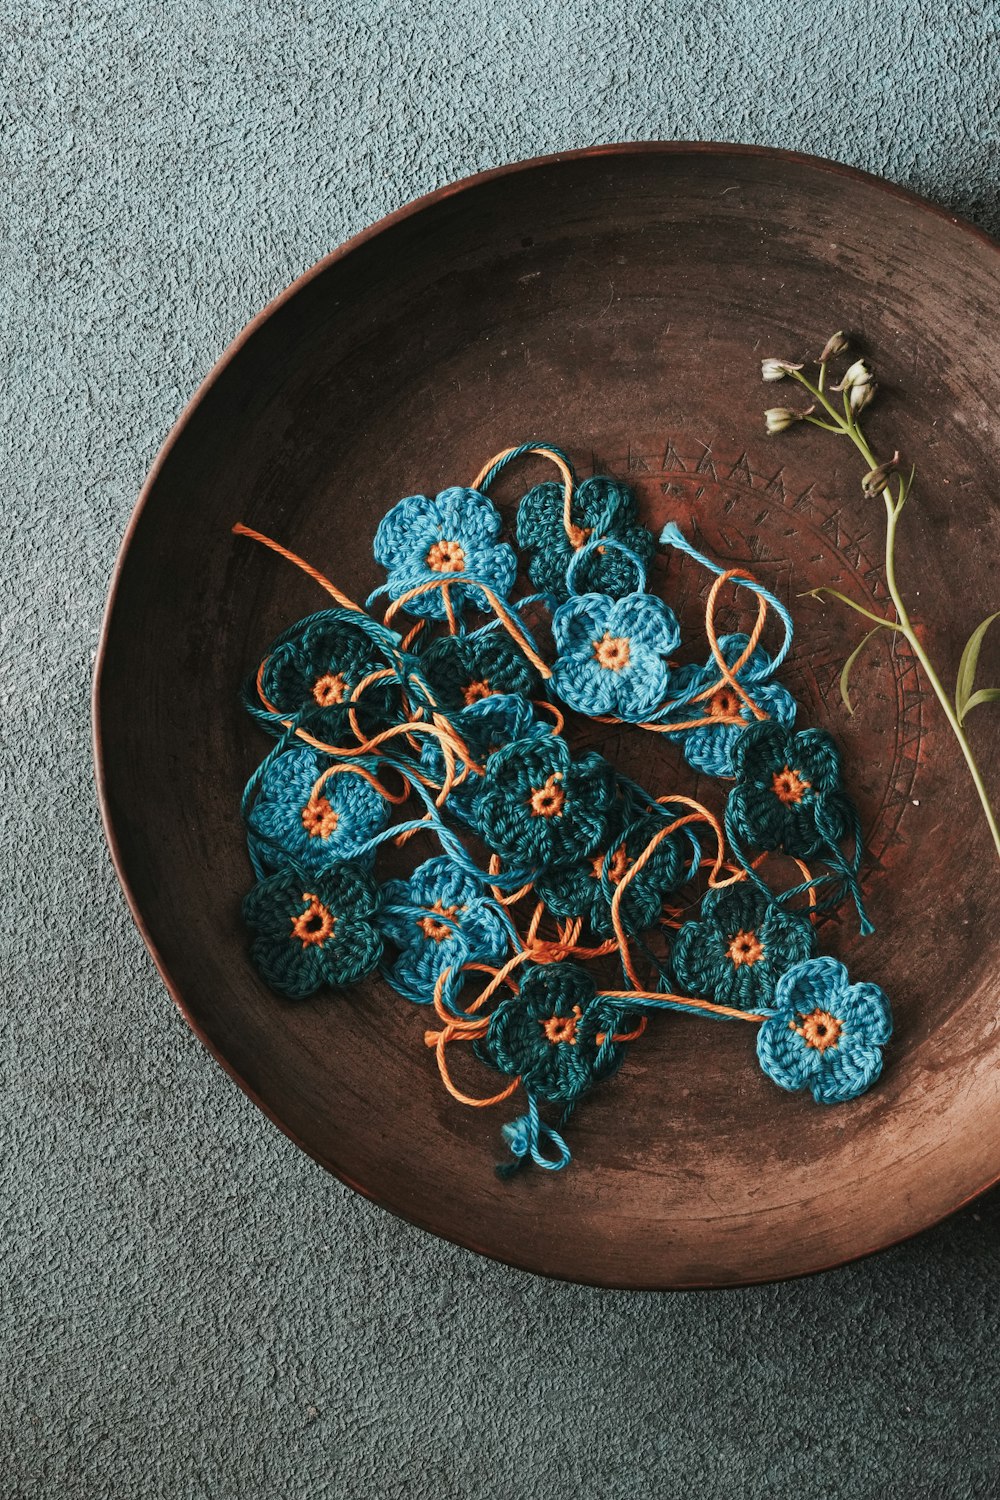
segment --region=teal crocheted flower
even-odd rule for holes
[[[557,694],[570,707],[589,716],[611,715],[635,723],[649,717],[661,704],[667,692],[668,672],[666,661],[680,643],[680,629],[673,611],[656,596],[636,592],[619,600],[600,594],[586,594],[572,598],[556,610],[551,627],[558,655],[551,680]]]
[[[501,1002],[493,1013],[485,1037],[473,1044],[480,1059],[504,1075],[519,1076],[528,1094],[567,1103],[575,1100],[594,1083],[608,1076],[619,1064],[621,1049],[612,1039],[622,1018],[614,1006],[597,995],[594,981],[586,970],[568,961],[544,965],[524,964],[518,995]]]
[[[408,880],[390,880],[383,885],[380,926],[383,936],[399,950],[396,960],[386,971],[391,984],[408,1000],[423,1004],[432,1002],[437,979],[446,968],[456,975],[465,963],[503,964],[507,956],[510,942],[507,926],[496,903],[487,897],[480,882],[445,856],[435,856],[421,864]]]
[[[564,526],[564,487],[552,482],[541,484],[524,496],[519,507],[516,526],[517,544],[528,552],[528,574],[536,588],[562,602],[571,594],[566,575],[575,552],[587,542],[607,538],[621,545],[591,551],[581,560],[572,582],[576,592],[594,591],[619,598],[634,591],[640,583],[635,565],[621,546],[636,555],[644,568],[653,556],[655,545],[653,535],[637,520],[635,495],[628,488],[600,475],[584,481],[576,490],[571,503],[572,542]]]
[[[530,703],[520,697],[509,695],[493,695],[474,702],[451,717],[452,727],[465,743],[473,759],[481,766],[494,754],[512,741],[549,736],[552,729],[536,720]],[[461,784],[454,786],[448,798],[448,810],[460,821],[475,824],[473,805],[483,785],[482,777],[473,773]],[[445,776],[445,760],[439,742],[428,736],[422,740],[420,760],[423,772],[440,786]],[[456,770],[462,771],[464,762],[459,758]]]
[[[830,956],[811,958],[793,967],[779,979],[774,1000],[775,1012],[760,1027],[756,1049],[763,1071],[782,1088],[792,1091],[808,1088],[819,1103],[843,1102],[864,1093],[879,1078],[883,1063],[882,1050],[892,1035],[892,1018],[888,999],[880,987],[871,983],[851,983],[845,966]]]
[[[304,880],[300,873],[285,868],[259,882],[246,897],[243,906],[244,919],[255,934],[251,950],[254,963],[268,985],[292,999],[304,999],[324,986],[339,988],[353,984],[374,971],[382,955],[382,939],[373,920],[378,906],[378,892],[370,876],[358,866],[350,863],[333,866]]]
[[[655,814],[645,814],[623,828],[621,818],[616,809],[609,820],[608,831],[598,851],[577,865],[549,872],[535,884],[538,896],[553,916],[560,920],[584,917],[593,935],[604,940],[614,934],[611,908],[615,890],[628,869],[639,857],[666,822]],[[620,913],[625,931],[634,936],[652,926],[659,917],[665,897],[684,883],[692,848],[675,832],[661,839],[646,862],[627,883],[620,902]]]
[[[416,670],[430,689],[439,708],[449,716],[491,695],[502,694],[533,698],[541,692],[541,680],[537,671],[507,634],[498,630],[487,629],[470,635],[443,636],[433,641],[417,660]]]
[[[717,721],[683,732],[680,737],[684,757],[694,770],[713,777],[733,776],[733,750],[746,725],[756,722],[751,710],[728,684],[720,682],[719,668],[713,656],[704,666],[693,665],[675,669],[671,674],[670,689],[675,705],[662,722],[685,722],[700,718],[710,718]],[[794,724],[797,708],[794,698],[781,684],[768,680],[772,667],[770,653],[758,646],[739,673],[739,681],[769,718],[788,728]],[[719,644],[724,659],[730,668],[737,662],[748,644],[748,636],[740,633],[720,637]],[[714,684],[720,684],[709,698],[692,701]],[[737,713],[744,723],[725,722]]]
[[[726,823],[732,842],[765,850],[783,849],[788,854],[806,859],[845,838],[849,828],[848,805],[842,791],[840,757],[836,744],[827,732],[815,728],[794,733],[772,719],[748,726],[737,739],[731,755],[736,782],[727,800]]]
[[[358,623],[347,610],[329,610],[301,620],[272,644],[259,680],[263,694],[279,715],[279,722],[260,705],[255,682],[248,692],[248,706],[258,719],[277,732],[285,732],[280,720],[294,720],[317,738],[332,744],[352,744],[349,700],[354,689],[367,677],[386,668],[390,661],[372,634],[372,622]],[[367,734],[399,719],[400,696],[398,682],[389,678],[366,688],[354,706],[359,724]]]
[[[474,803],[475,826],[491,850],[495,851],[507,867],[531,873],[574,862],[595,852],[604,836],[608,814],[615,797],[615,775],[611,766],[593,751],[573,760],[565,740],[556,735],[514,741],[488,758],[482,788]]]
[[[477,583],[484,584],[505,601],[516,578],[517,560],[512,547],[498,541],[502,519],[490,500],[476,490],[452,486],[433,497],[417,495],[400,500],[381,521],[374,539],[375,558],[388,572],[388,592],[393,600],[426,582],[446,582],[460,576],[467,581],[450,583],[451,603],[458,614],[468,605],[488,611],[488,600]],[[435,587],[415,596],[404,607],[413,616],[444,619],[447,613],[441,589]]]
[[[357,856],[366,842],[384,829],[389,819],[389,804],[365,778],[351,770],[330,775],[316,794],[312,791],[317,780],[332,761],[306,746],[290,749],[278,755],[264,773],[258,795],[247,820],[252,847],[265,867],[274,868],[290,863],[306,871],[324,870],[333,863],[350,860]]]
[[[672,970],[683,992],[733,1008],[754,1011],[771,1006],[779,976],[815,953],[815,930],[810,920],[785,908],[747,880],[738,885],[708,891],[702,901],[698,918],[681,926],[671,949]]]

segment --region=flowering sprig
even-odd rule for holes
[[[872,627],[846,660],[840,678],[841,695],[849,713],[854,713],[848,689],[851,669],[869,640],[884,629],[905,638],[935,694],[966,761],[999,857],[1000,831],[983,779],[963,727],[966,716],[975,707],[1000,700],[1000,688],[975,689],[975,674],[985,634],[1000,612],[987,616],[971,634],[963,650],[953,698],[948,694],[911,620],[896,577],[894,549],[898,522],[913,485],[915,467],[903,474],[898,449],[890,459],[879,461],[863,432],[859,420],[874,398],[878,388],[871,365],[863,358],[852,361],[838,384],[827,385],[829,361],[849,349],[847,337],[840,331],[830,338],[816,362],[819,374],[814,383],[803,373],[804,365],[774,358],[764,358],[761,368],[762,377],[767,383],[789,378],[801,385],[812,400],[806,409],[772,408],[764,412],[767,432],[777,435],[802,421],[851,440],[868,466],[860,485],[868,499],[881,494],[886,508],[885,578],[896,618],[885,618],[832,587],[820,586],[807,592],[814,598],[834,597],[870,622]],[[839,404],[830,399],[835,391],[842,398]]]

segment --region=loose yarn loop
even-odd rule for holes
[[[578,483],[567,454],[545,442],[501,449],[470,485],[401,500],[382,520],[373,545],[388,577],[363,608],[296,553],[242,523],[232,529],[296,565],[331,597],[333,605],[287,628],[264,655],[243,694],[247,709],[276,742],[249,779],[241,802],[256,885],[243,904],[255,962],[267,983],[292,1001],[353,984],[378,969],[401,996],[434,1012],[423,1038],[449,1095],[471,1109],[493,1107],[523,1091],[527,1108],[503,1130],[513,1160],[497,1170],[508,1176],[527,1163],[558,1172],[571,1160],[562,1132],[585,1093],[612,1075],[658,1011],[754,1024],[760,1066],[782,1089],[808,1088],[821,1103],[852,1099],[878,1077],[892,1020],[878,986],[851,984],[841,964],[815,954],[818,917],[849,894],[868,933],[859,879],[863,849],[858,814],[843,787],[839,753],[828,733],[794,729],[797,705],[776,675],[792,649],[792,619],[783,604],[748,571],[714,564],[670,523],[660,541],[714,576],[705,603],[706,662],[680,665],[682,632],[670,606],[645,589],[654,544],[629,489],[601,476]],[[653,796],[593,751],[576,752],[566,736],[565,707],[595,719],[669,737],[695,770],[730,784],[721,812],[679,790]],[[486,492],[502,472],[527,455],[554,464],[561,483],[537,485],[519,503],[516,553]],[[439,848],[405,879],[374,880],[381,849],[430,837]],[[756,614],[746,634],[717,635],[719,599],[728,588],[754,596]],[[500,1090],[470,1090],[451,1075],[455,1047],[505,1080]],[[799,883],[776,890],[762,870],[776,852],[798,867]],[[533,633],[549,611],[554,660]],[[772,613],[784,630],[773,653],[762,644]],[[513,597],[520,560],[537,592]],[[386,594],[381,620],[368,611]]]

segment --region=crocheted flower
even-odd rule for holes
[[[481,790],[474,804],[476,828],[490,848],[497,853],[508,867],[533,871],[572,863],[595,852],[605,833],[607,817],[615,796],[615,777],[612,767],[593,751],[573,761],[566,742],[556,734],[537,738],[516,740],[491,756],[487,762]]]
[[[516,576],[517,562],[513,548],[497,541],[502,519],[488,497],[475,490],[452,486],[433,497],[417,495],[400,500],[381,521],[373,541],[376,560],[388,570],[388,592],[394,600],[425,582],[448,582],[451,577],[461,575],[485,584],[497,595],[506,600]],[[412,598],[405,607],[411,615],[440,619],[447,618],[442,590],[434,587]],[[469,604],[482,611],[490,608],[485,595],[473,582],[452,582],[449,596],[457,613]]]
[[[390,880],[383,886],[380,925],[383,935],[399,949],[398,957],[388,970],[388,979],[401,994],[415,1003],[431,1003],[437,978],[447,968],[455,975],[466,962],[501,965],[509,950],[508,932],[496,904],[485,895],[481,883],[445,856],[435,856],[421,864],[408,880]]]
[[[537,589],[563,601],[570,595],[566,574],[575,551],[591,538],[608,538],[624,545],[646,565],[653,555],[655,544],[652,534],[637,521],[635,496],[628,488],[600,475],[584,481],[574,493],[571,504],[572,540],[564,525],[564,492],[561,484],[550,482],[534,487],[520,502],[516,526],[517,542],[529,553],[528,574]],[[594,591],[619,598],[635,590],[639,582],[633,562],[616,546],[602,551],[596,548],[581,561],[573,580],[576,592]]]
[[[797,964],[779,979],[775,996],[775,1013],[760,1026],[757,1045],[758,1058],[765,1073],[782,1088],[792,1091],[808,1088],[820,1104],[848,1101],[866,1091],[879,1077],[883,1064],[882,1049],[893,1034],[889,1001],[880,987],[871,983],[850,983],[845,965],[825,955]]]
[[[685,923],[676,935],[671,952],[671,965],[683,992],[729,1007],[751,1011],[771,1006],[778,978],[793,966],[811,957],[815,951],[815,932],[811,921],[772,900],[756,886],[747,881],[735,886],[709,890],[703,898],[698,919]]]
[[[352,859],[367,841],[385,828],[389,817],[389,804],[363,776],[350,770],[330,775],[316,794],[312,788],[331,761],[310,748],[293,748],[277,756],[265,773],[247,822],[254,849],[265,866],[274,868],[290,862],[307,871],[326,870],[332,863]]]
[[[615,1008],[597,995],[594,980],[586,970],[568,961],[544,965],[524,964],[518,995],[501,1002],[493,1013],[485,1036],[473,1045],[481,1060],[505,1075],[519,1076],[528,1094],[565,1102],[575,1100],[593,1083],[608,1076],[619,1064],[621,1049],[611,1040],[622,1018]]]
[[[794,733],[772,720],[749,725],[738,737],[732,752],[733,771],[738,781],[729,794],[726,815],[727,826],[740,844],[768,850],[782,849],[790,855],[806,858],[842,840],[848,829],[847,806],[842,792],[839,750],[829,734],[817,728]]]
[[[646,849],[657,832],[666,825],[663,819],[653,814],[645,814],[622,829],[620,814],[613,810],[605,839],[596,853],[576,865],[551,872],[537,882],[536,892],[553,916],[561,920],[584,917],[593,934],[603,939],[614,935],[611,907],[614,892],[628,869]],[[652,925],[659,916],[665,896],[685,882],[688,847],[676,832],[661,839],[644,865],[629,879],[620,902],[620,914],[626,934],[635,935]]]
[[[508,695],[492,695],[474,702],[450,718],[452,727],[468,748],[470,755],[481,767],[498,750],[514,741],[551,735],[551,728],[536,721],[531,705],[524,698]],[[483,785],[482,776],[472,773],[464,782],[453,787],[448,799],[448,809],[461,821],[475,823],[472,806]],[[422,769],[430,779],[440,785],[445,775],[444,755],[439,742],[429,736],[422,739],[420,760]],[[456,770],[461,771],[464,763],[459,757]]]
[[[519,695],[530,699],[541,691],[541,680],[536,670],[512,640],[503,632],[488,629],[468,636],[444,636],[434,640],[418,659],[417,670],[432,692],[439,708],[446,714],[451,715],[493,694]]]
[[[625,720],[640,722],[660,705],[667,691],[668,669],[664,659],[677,649],[681,634],[673,611],[656,596],[635,592],[617,601],[606,595],[593,593],[575,597],[560,606],[553,617],[553,635],[559,655],[553,670],[553,688],[569,706],[590,716],[610,714]]]
[[[261,688],[266,699],[284,719],[295,719],[315,737],[330,743],[352,743],[349,700],[353,691],[364,678],[387,667],[387,659],[364,626],[352,621],[346,611],[324,611],[299,622],[273,644],[261,674]],[[399,718],[399,690],[397,681],[387,679],[366,687],[354,706],[361,728],[369,732]],[[251,708],[259,702],[254,684]]]
[[[681,746],[688,764],[696,771],[715,777],[733,776],[733,750],[746,725],[756,721],[752,712],[730,685],[720,681],[719,667],[713,656],[704,666],[694,665],[673,669],[669,689],[676,698],[682,695],[685,699],[663,722],[686,722],[701,718],[710,718],[717,721],[681,733]],[[777,682],[752,680],[756,675],[764,679],[771,666],[771,657],[761,646],[753,652],[738,676],[749,694],[769,718],[789,728],[794,724],[798,706],[791,694]],[[730,668],[737,662],[748,644],[748,638],[744,633],[720,637],[719,644],[724,659]],[[703,691],[718,684],[710,697],[694,701]],[[744,723],[725,722],[737,713]]]
[[[268,984],[292,999],[304,999],[326,984],[337,989],[354,983],[374,971],[382,955],[382,939],[373,921],[378,904],[378,892],[370,876],[356,864],[339,864],[304,881],[300,874],[285,868],[258,883],[243,901],[243,918],[256,935],[251,950],[254,963]]]

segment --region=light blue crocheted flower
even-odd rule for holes
[[[554,690],[572,708],[588,715],[612,715],[624,720],[640,722],[658,709],[667,691],[669,673],[665,659],[676,650],[681,636],[674,612],[656,596],[635,592],[618,601],[602,594],[582,594],[560,605],[553,618],[553,634],[558,655],[552,678]]]
[[[374,538],[374,553],[379,563],[388,570],[388,593],[393,600],[426,582],[446,583],[451,575],[484,583],[505,601],[516,578],[517,562],[513,548],[497,540],[502,520],[489,498],[475,490],[452,486],[433,497],[417,495],[400,500],[381,521]],[[447,618],[442,589],[432,587],[411,599],[404,608],[412,615],[438,619]],[[456,613],[469,605],[488,611],[488,599],[474,582],[453,582],[448,591]]]
[[[551,727],[537,721],[530,703],[521,697],[505,694],[493,694],[471,704],[451,717],[450,722],[477,763],[483,766],[492,754],[513,741],[545,737],[551,734]],[[475,824],[474,802],[482,787],[483,777],[472,773],[465,781],[453,787],[448,799],[448,808],[460,822]],[[421,746],[421,767],[427,775],[440,785],[445,775],[445,757],[437,740],[426,737]],[[459,773],[465,764],[459,757],[456,768]]]
[[[704,666],[693,665],[675,669],[671,676],[670,689],[673,695],[684,699],[663,721],[686,722],[700,718],[711,718],[718,721],[683,732],[680,738],[684,757],[694,770],[713,777],[733,776],[733,750],[746,725],[754,721],[755,716],[731,686],[721,682],[719,668],[713,656]],[[781,684],[767,680],[772,665],[769,652],[758,646],[738,674],[738,679],[761,709],[773,720],[788,728],[794,724],[797,708],[794,698]],[[720,637],[719,644],[723,657],[729,667],[734,666],[747,646],[749,637],[739,633]],[[699,694],[716,684],[720,684],[708,698],[700,698]],[[738,713],[743,723],[726,722]]]
[[[383,886],[380,931],[400,952],[386,972],[390,982],[405,998],[422,1005],[433,1001],[435,983],[446,968],[455,976],[463,964],[472,962],[499,965],[505,961],[509,947],[509,935],[498,906],[485,893],[480,881],[454,864],[447,856],[435,856],[422,863],[408,880],[390,880]]]
[[[335,862],[353,860],[365,842],[384,829],[389,819],[389,804],[364,777],[350,770],[329,776],[315,796],[312,788],[331,760],[307,747],[289,749],[278,756],[265,773],[256,800],[247,820],[252,847],[265,867],[278,868],[290,862],[303,871],[323,871]]]
[[[775,1013],[761,1024],[757,1045],[758,1057],[765,1074],[789,1092],[809,1088],[818,1103],[841,1103],[862,1094],[879,1078],[883,1064],[882,1049],[892,1035],[892,1018],[888,1000],[881,988],[871,983],[850,983],[845,965],[827,955],[798,963],[779,978],[774,995]]]

